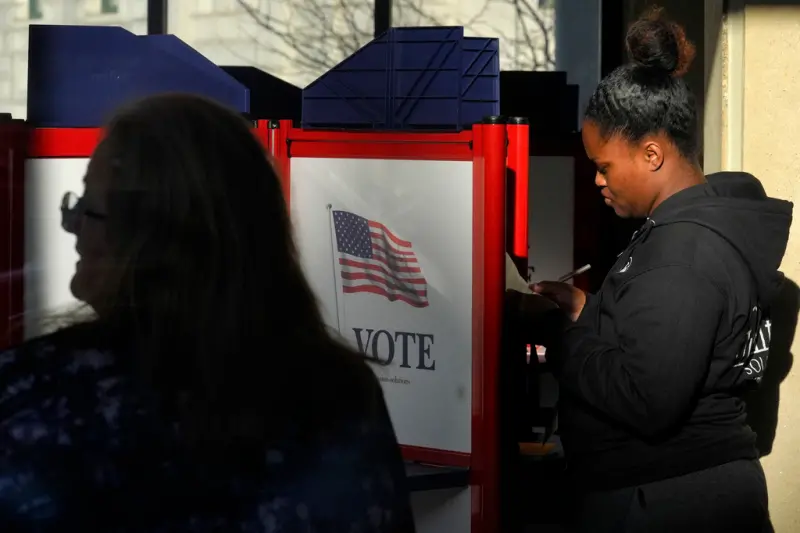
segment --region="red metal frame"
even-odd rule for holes
[[[37,128],[30,131],[27,149],[28,157],[33,158],[86,158],[90,157],[102,137],[103,128]],[[259,139],[266,143],[268,136],[268,121],[258,120],[254,132]]]
[[[499,405],[499,360],[501,353],[502,316],[505,287],[506,166],[508,137],[505,124],[487,124],[474,127],[475,175],[474,185],[476,192],[482,187],[482,193],[474,197],[474,221],[482,220],[483,228],[474,223],[473,243],[483,243],[483,249],[473,253],[474,294],[482,294],[480,305],[473,303],[473,317],[483,311],[483,324],[474,323],[474,331],[483,338],[476,339],[482,347],[482,357],[473,356],[473,375],[472,476],[478,483],[473,483],[473,490],[477,489],[478,495],[474,495],[472,533],[495,533],[499,528]],[[478,210],[483,210],[482,216],[478,216]],[[475,267],[482,262],[482,269]],[[478,233],[482,228],[483,237]]]
[[[472,132],[431,134],[417,133],[369,133],[308,131],[291,127],[288,131],[288,140],[291,147],[291,157],[366,158],[400,160],[404,159],[421,160],[469,161],[473,159],[473,153],[470,147]],[[281,121],[287,123],[291,121]]]
[[[279,121],[269,121],[268,127],[268,131],[265,145],[270,156],[271,156],[283,188],[287,206],[290,206],[291,197],[289,150],[289,146],[288,135],[292,128],[292,120],[281,120]]]
[[[505,266],[506,186],[507,154],[513,154],[507,164],[527,177],[527,137],[518,132],[510,137],[505,124],[476,124],[472,131],[457,133],[363,133],[306,131],[292,127],[291,121],[257,121],[255,133],[262,141],[279,174],[288,204],[291,190],[290,157],[314,157],[473,161],[473,348],[471,446],[471,454],[411,446],[400,446],[406,459],[434,465],[470,467],[472,494],[472,533],[495,533],[499,527],[499,462],[498,375],[501,340]],[[28,148],[28,158],[90,157],[101,137],[101,129],[33,129]],[[520,209],[527,208],[527,190],[523,205],[515,203],[515,221]],[[515,226],[523,228],[527,256],[527,211],[526,222]],[[522,236],[515,232],[515,244],[522,242]]]
[[[24,218],[24,169],[27,138],[27,128],[23,122],[11,121],[0,124],[0,206],[0,226],[9,229],[0,239],[0,316],[6,321],[0,328],[0,349],[20,343],[24,335],[22,320],[24,309]]]
[[[28,146],[28,158],[89,158],[102,137],[102,128],[39,128],[31,130]]]
[[[507,124],[507,132],[509,140],[508,149],[508,162],[509,184],[514,186],[510,196],[513,200],[513,204],[509,210],[511,224],[509,253],[523,273],[527,273],[528,253],[529,163],[529,124]]]
[[[417,462],[423,464],[441,466],[449,466],[463,468],[470,468],[472,462],[470,453],[457,452],[430,448],[407,445],[400,445],[404,460]]]

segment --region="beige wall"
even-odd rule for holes
[[[743,89],[742,122],[742,168],[760,178],[769,194],[800,203],[800,6],[757,5],[767,2],[749,2],[744,9],[743,39],[744,55],[744,80],[738,80]],[[776,433],[772,451],[763,461],[769,484],[773,522],[778,533],[800,532],[800,454],[797,447],[800,442],[800,364],[781,383]],[[800,281],[800,228],[796,222],[792,231],[782,269],[791,280]],[[798,339],[791,340],[791,353],[797,353]],[[775,356],[790,357],[790,353],[776,353]],[[798,311],[790,307],[785,312],[794,314]],[[785,366],[785,361],[777,361],[778,367]],[[796,300],[796,295],[790,295],[789,300]],[[734,91],[738,88],[731,85],[730,90]]]

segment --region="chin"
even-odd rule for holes
[[[93,312],[97,313],[97,304],[100,303],[97,298],[98,292],[98,281],[97,277],[92,275],[93,271],[80,264],[79,263],[70,282],[70,291],[73,297],[93,310]]]
[[[615,213],[619,218],[627,219],[632,217],[631,213],[627,210],[615,204],[613,205],[611,205],[611,206]]]
[[[75,298],[80,301],[89,304],[89,292],[88,287],[92,286],[89,282],[87,274],[79,266],[77,269],[70,282],[70,291]]]
[[[79,301],[81,305],[79,305],[80,313],[89,313],[89,316],[97,316],[98,312],[96,304],[91,297],[87,295],[86,291],[81,288],[80,284],[75,284],[75,277],[70,286],[71,294]],[[83,316],[82,314],[78,316]]]
[[[83,298],[85,296],[85,292],[82,289],[82,283],[81,285],[79,274],[76,273],[72,278],[70,284],[70,291],[73,296],[80,301],[84,301]]]

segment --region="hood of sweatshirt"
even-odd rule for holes
[[[784,278],[778,270],[785,252],[792,220],[793,203],[769,197],[758,179],[750,174],[742,172],[721,172],[707,176],[707,183],[680,191],[659,205],[650,218],[654,225],[664,225],[679,222],[691,222],[712,230],[730,243],[738,252],[748,266],[756,282],[759,299],[763,301],[771,301],[780,289]]]

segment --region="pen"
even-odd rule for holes
[[[571,279],[576,276],[586,272],[591,268],[591,264],[587,264],[577,269],[562,276],[558,280],[558,282],[565,282]]]

